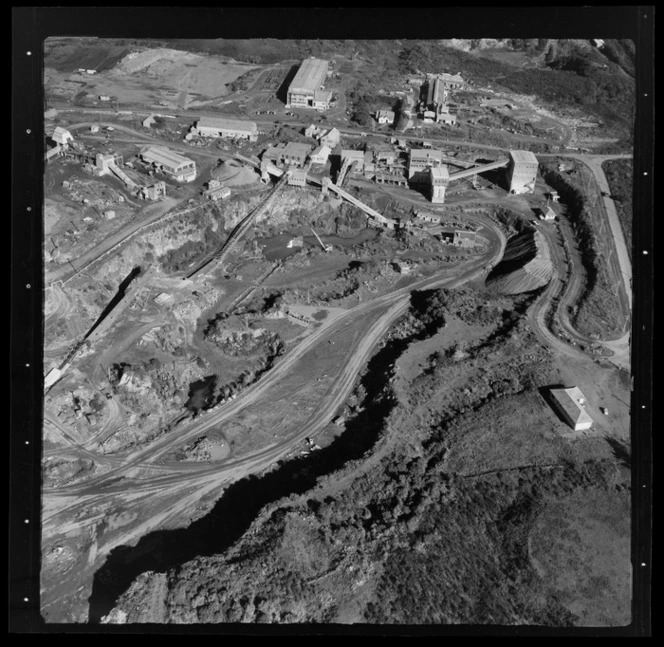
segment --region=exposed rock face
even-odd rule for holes
[[[503,258],[488,276],[486,282],[486,287],[502,294],[514,294],[531,291],[546,285],[552,277],[553,269],[548,246],[542,235],[538,230],[526,229],[508,240]]]

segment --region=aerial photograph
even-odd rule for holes
[[[72,625],[280,625],[626,627],[633,621],[631,448],[632,200],[636,69],[636,43],[627,39],[184,39],[53,36],[43,42],[43,369],[39,613],[45,623]]]

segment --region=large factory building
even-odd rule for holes
[[[508,177],[510,185],[510,193],[517,194],[534,193],[538,169],[538,160],[534,153],[529,151],[513,150],[510,153],[510,160],[508,168]]]
[[[287,97],[287,107],[300,108],[311,108],[323,110],[328,108],[332,96],[331,92],[325,90],[324,85],[328,72],[328,61],[311,57],[304,60],[289,87]]]

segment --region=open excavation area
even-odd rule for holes
[[[252,56],[243,41],[141,41],[57,38],[46,43],[44,374],[41,613],[46,623],[308,623],[533,625],[553,627],[625,627],[632,619],[630,396],[631,263],[624,237],[631,234],[631,202],[620,202],[619,218],[601,165],[628,195],[631,126],[598,102],[564,109],[559,94],[538,87],[537,72],[579,92],[565,61],[587,59],[584,75],[633,92],[633,49],[624,41],[606,41],[602,49],[585,41],[400,42],[399,62],[379,79],[372,65],[387,43],[334,41],[299,41],[303,59],[289,41],[256,41]],[[596,148],[570,146],[573,119],[598,117]],[[513,75],[490,88],[478,58]]]

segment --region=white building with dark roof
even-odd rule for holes
[[[196,124],[196,133],[203,137],[230,138],[246,139],[250,141],[256,141],[258,136],[258,130],[255,122],[221,117],[201,117]]]
[[[331,98],[330,93],[322,93],[328,72],[328,61],[311,57],[303,61],[289,87],[287,95],[287,107],[299,108],[311,108],[326,109]]]

